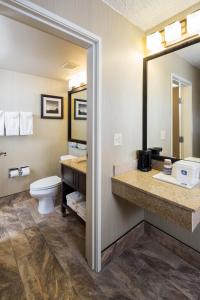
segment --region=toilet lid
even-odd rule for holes
[[[41,190],[45,189],[52,188],[60,184],[61,182],[61,178],[57,176],[51,176],[49,177],[43,178],[34,182],[30,185],[30,189],[33,190]]]

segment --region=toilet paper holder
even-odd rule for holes
[[[26,176],[30,174],[30,167],[28,166],[23,166],[19,168],[19,176]]]
[[[8,171],[8,178],[11,178],[19,176],[19,169],[17,168],[10,168]]]
[[[21,176],[25,176],[30,174],[30,167],[28,166],[21,166],[23,167],[14,168],[10,168],[8,171],[8,178],[11,178]]]

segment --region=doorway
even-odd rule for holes
[[[172,80],[171,84],[172,90],[172,136],[171,140],[172,148],[172,156],[181,159],[192,156],[192,147],[193,143],[192,132],[192,83],[176,75],[172,75]]]
[[[86,256],[89,266],[96,271],[101,271],[101,151],[101,78],[101,38],[89,32],[73,23],[54,14],[32,3],[24,1],[12,1],[10,2],[2,0],[0,3],[0,14],[4,15],[31,26],[71,42],[86,49],[87,49],[87,55],[88,93],[88,110],[87,112],[88,130],[87,134],[88,138],[88,142],[87,146],[88,152],[87,176],[87,208],[88,220],[86,228]]]

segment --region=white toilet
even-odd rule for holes
[[[54,211],[54,206],[57,194],[58,194],[59,187],[61,184],[61,178],[57,176],[53,176],[49,177],[43,178],[34,182],[30,185],[30,192],[31,196],[39,200],[38,210],[40,214],[46,214],[50,213]]]

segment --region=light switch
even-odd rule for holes
[[[122,134],[120,133],[115,133],[114,136],[114,146],[121,146],[122,144]]]

